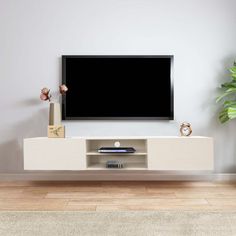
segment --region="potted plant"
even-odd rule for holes
[[[222,109],[219,114],[219,119],[221,123],[224,123],[228,121],[229,120],[236,118],[236,62],[234,62],[234,65],[229,70],[231,74],[231,81],[225,83],[221,85],[222,93],[216,100],[216,102],[222,102]]]

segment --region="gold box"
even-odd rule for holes
[[[65,126],[59,125],[49,125],[48,128],[48,138],[65,138]]]

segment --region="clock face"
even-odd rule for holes
[[[190,129],[188,127],[184,127],[182,130],[182,133],[185,135],[189,135],[190,133]]]

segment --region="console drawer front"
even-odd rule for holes
[[[49,138],[29,139],[24,140],[24,169],[27,170],[84,170],[86,166],[85,147],[85,140],[79,139],[71,139]]]
[[[198,138],[184,137],[182,138],[164,138],[148,139],[148,169],[153,170],[176,170],[180,171],[191,170],[201,171],[208,170],[213,170],[214,163],[213,154],[213,138]]]

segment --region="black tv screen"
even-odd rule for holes
[[[90,119],[160,119],[173,120],[173,85],[172,74],[173,56],[62,56],[62,82],[67,85],[68,91],[62,102],[62,114],[63,120]]]

